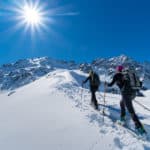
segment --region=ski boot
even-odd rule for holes
[[[99,110],[98,105],[94,105],[95,110]]]
[[[136,126],[136,130],[139,135],[146,135],[147,133],[143,126],[137,128]]]
[[[93,102],[90,103],[90,104],[95,110],[99,110],[99,108],[98,104],[96,104]]]
[[[126,120],[125,116],[120,117],[120,120],[117,121],[118,124],[124,126],[126,125]]]

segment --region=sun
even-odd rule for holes
[[[49,24],[51,24],[53,23],[53,19],[52,18],[49,14],[49,12],[45,7],[40,1],[40,0],[33,1],[31,0],[24,0],[21,2],[22,1],[16,3],[16,6],[11,9],[15,12],[15,14],[14,18],[15,18],[17,24],[15,25],[16,29],[23,28],[24,28],[25,33],[29,33],[29,30],[31,34],[34,35],[35,35],[37,31],[37,33],[40,33],[44,31],[49,30]]]
[[[43,27],[46,26],[46,19],[45,19],[47,14],[44,12],[44,8],[39,6],[41,5],[38,3],[27,3],[27,2],[23,5],[22,5],[18,14],[19,15],[18,18],[20,22],[21,20],[22,25],[23,25],[27,28],[32,30],[34,32],[36,30],[41,30],[39,29]]]
[[[15,34],[17,31],[21,31],[22,36],[31,35],[33,38],[30,39],[34,39],[38,36],[44,39],[44,36],[41,35],[49,35],[50,32],[52,34],[50,35],[58,34],[58,33],[54,31],[53,27],[55,26],[53,25],[61,25],[58,20],[60,17],[69,16],[75,16],[79,14],[76,12],[68,11],[66,13],[66,7],[64,6],[57,6],[57,3],[50,1],[45,2],[44,0],[13,0],[10,6],[5,8],[9,13],[10,15],[7,16],[10,18],[7,18],[14,22],[13,23],[11,27],[12,30]]]
[[[30,7],[31,6],[24,6],[22,13],[22,18],[24,22],[30,25],[34,26],[35,25],[39,25],[42,21],[42,16],[40,12],[39,13],[38,9]]]

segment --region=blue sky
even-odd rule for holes
[[[150,60],[150,0],[128,0],[124,1],[120,0],[58,0],[56,3],[56,0],[41,0],[39,5],[43,7],[42,11],[48,11],[55,10],[53,14],[47,13],[45,17],[51,19],[53,22],[45,21],[46,28],[39,27],[39,32],[31,33],[33,32],[29,29],[25,31],[26,24],[19,27],[15,27],[21,20],[14,19],[18,15],[14,8],[17,7],[23,7],[23,0],[0,0],[0,57],[1,55],[0,63],[12,62],[24,58],[47,56],[58,59],[74,60],[80,62],[86,61],[88,62],[99,57],[107,57],[116,56],[123,54],[130,56],[139,61]],[[37,0],[32,0],[33,5]],[[17,1],[17,3],[13,2]]]

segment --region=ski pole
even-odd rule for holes
[[[81,94],[81,103],[83,99],[83,89],[84,85],[83,87],[84,84],[82,82]]]
[[[106,83],[104,83],[104,93],[103,100],[104,104],[103,111],[103,123],[104,121],[105,110],[106,100],[105,102],[106,94]]]

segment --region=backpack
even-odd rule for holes
[[[95,86],[99,87],[100,83],[100,81],[99,76],[95,73],[94,72],[92,76],[91,74],[91,79],[92,79],[91,83],[94,87]]]
[[[137,90],[141,88],[141,85],[139,77],[137,76],[135,72],[129,71],[127,71],[123,73],[123,77],[125,81],[126,79],[129,83],[131,89],[136,90]]]

